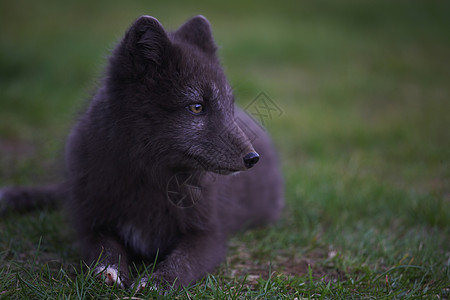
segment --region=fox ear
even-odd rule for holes
[[[149,16],[142,16],[136,20],[127,32],[123,41],[125,47],[132,56],[138,59],[146,60],[158,66],[162,64],[163,57],[166,50],[170,43],[170,41],[163,27],[156,18]]]
[[[203,16],[199,15],[199,16],[194,17],[181,26],[176,32],[175,35],[180,38],[198,47],[205,52],[209,54],[214,54],[217,48],[213,38],[211,26],[208,20]]]

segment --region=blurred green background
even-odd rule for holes
[[[449,259],[450,209],[450,1],[356,1],[203,1],[8,1],[0,0],[0,184],[30,184],[47,180],[58,166],[65,137],[79,110],[83,107],[101,76],[109,52],[135,18],[144,14],[155,16],[168,29],[175,29],[190,17],[201,13],[211,22],[221,58],[239,104],[245,107],[262,91],[283,110],[282,116],[274,116],[265,123],[279,149],[286,181],[287,208],[283,222],[268,242],[275,249],[286,247],[297,253],[306,248],[340,249],[345,266],[365,265],[374,270],[384,270],[395,264],[407,253],[421,266],[428,266],[444,277],[445,262]],[[429,251],[424,254],[418,243],[429,244]]]
[[[263,91],[283,109],[284,114],[267,125],[273,132],[286,161],[291,165],[317,160],[328,163],[361,163],[380,179],[390,183],[407,184],[419,188],[443,190],[448,175],[449,135],[449,46],[450,40],[449,3],[441,1],[291,1],[276,3],[267,1],[218,3],[206,1],[191,2],[113,1],[1,1],[0,12],[1,37],[0,42],[0,136],[2,143],[27,143],[33,139],[46,142],[56,136],[63,138],[77,111],[88,97],[102,71],[109,51],[136,17],[143,14],[155,15],[167,29],[175,29],[192,15],[204,14],[212,24],[223,62],[239,102],[244,106]],[[0,149],[6,155],[12,146]]]

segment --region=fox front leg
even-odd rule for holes
[[[124,246],[118,241],[112,237],[101,235],[98,236],[84,239],[82,245],[83,254],[86,262],[90,262],[95,268],[93,274],[101,279],[106,285],[113,285],[115,284],[121,288],[129,288],[129,281],[128,266],[129,268],[128,258]]]
[[[194,236],[190,235],[183,238],[175,249],[160,263],[156,267],[155,271],[150,278],[144,277],[140,282],[136,290],[141,290],[145,288],[155,288],[155,286],[170,287],[176,287],[187,286],[199,279],[207,273],[213,271],[220,263],[224,259],[226,250],[226,244],[225,239],[218,235],[212,235],[208,234],[199,234]],[[155,285],[148,285],[150,281]]]

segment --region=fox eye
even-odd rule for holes
[[[192,104],[186,107],[190,112],[197,115],[203,113],[204,109],[202,104],[196,103],[198,104]]]

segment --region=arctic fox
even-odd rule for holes
[[[275,151],[266,132],[245,113],[235,106],[232,90],[221,67],[209,22],[202,16],[193,17],[174,32],[166,32],[156,18],[143,16],[135,21],[113,51],[101,85],[68,137],[65,155],[66,177],[63,183],[40,188],[5,188],[0,191],[0,206],[5,211],[11,208],[21,209],[64,199],[77,234],[83,258],[88,263],[101,262],[96,271],[109,284],[115,283],[125,288],[130,287],[129,266],[132,262],[153,262],[157,255],[157,265],[151,276],[138,283],[142,289],[150,279],[157,285],[187,286],[211,271],[225,258],[227,237],[233,232],[244,227],[270,223],[278,219],[283,206],[283,184]]]

